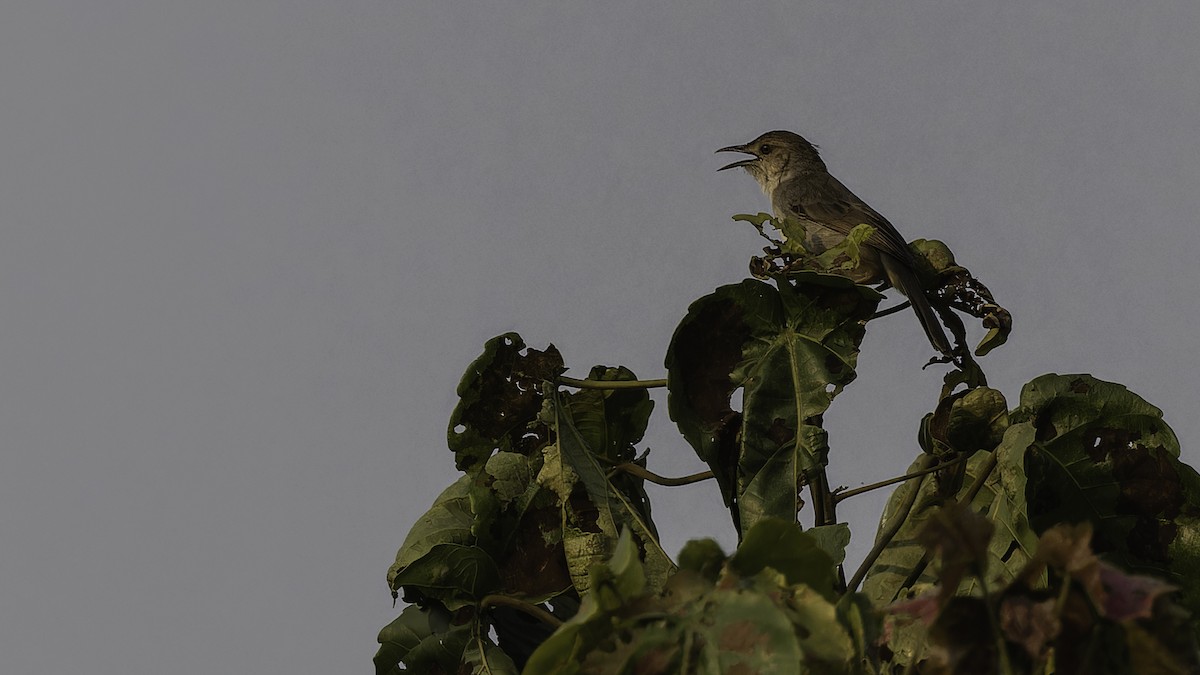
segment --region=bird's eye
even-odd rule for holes
[[[760,155],[769,155],[773,149],[770,145],[765,144],[761,146],[759,151]]]

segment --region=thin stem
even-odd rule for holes
[[[995,451],[988,452],[988,456],[981,467],[981,471],[974,482],[965,494],[958,501],[965,506],[969,506],[981,490],[991,473],[999,463]]]
[[[507,606],[523,612],[543,622],[556,628],[564,623],[563,621],[541,607],[518,599],[503,595],[491,594],[481,599],[480,607],[484,609],[494,606]]]
[[[820,526],[829,524],[829,519],[827,511],[828,502],[827,497],[829,492],[828,487],[828,481],[824,467],[819,467],[812,478],[809,482],[809,488],[813,503],[814,515],[814,526]]]
[[[894,601],[898,598],[901,591],[907,588],[911,588],[926,570],[932,558],[930,552],[926,550],[918,562],[913,568],[906,579],[897,587],[892,599]]]
[[[870,568],[890,543],[902,527],[913,507],[920,492],[920,483],[923,479],[923,474],[911,480],[917,481],[885,530],[881,532],[875,544],[847,584],[848,591],[854,592],[862,582]],[[934,459],[932,455],[922,455],[919,471],[923,471]]]
[[[827,473],[824,466],[820,466],[817,471],[815,477],[809,481],[809,487],[813,502],[814,510],[814,526],[818,527],[837,523],[836,508],[836,501],[833,494],[829,488]],[[846,586],[844,566],[840,563],[837,567],[837,591],[843,594],[846,590]]]
[[[967,454],[960,457],[920,471],[913,472],[856,488],[837,491],[833,494],[834,501],[839,502],[845,499],[917,477],[942,470],[961,462],[968,458]]]
[[[875,312],[870,318],[872,320],[880,318],[903,310],[911,306],[910,301],[904,301],[898,305]]]
[[[969,488],[958,501],[962,505],[968,506],[980,492],[991,472],[997,464],[996,453],[992,451],[981,467],[981,472]],[[931,552],[926,551],[904,582],[898,587],[897,591],[910,587],[920,578],[931,561]]]
[[[599,389],[608,390],[631,389],[645,389],[666,387],[667,379],[641,380],[599,380],[579,379],[563,376],[559,376],[556,381],[560,384],[581,389]]]
[[[714,475],[711,470],[676,478],[666,477],[656,474],[637,464],[627,462],[613,466],[609,473],[621,471],[654,483],[665,486],[681,486],[695,483],[710,479]]]

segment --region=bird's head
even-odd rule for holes
[[[824,170],[825,166],[815,146],[799,135],[788,131],[770,131],[744,145],[731,146],[719,149],[715,152],[738,152],[752,156],[721,167],[718,171],[739,167],[744,168],[758,183],[768,195],[776,186],[798,174],[808,171]]]

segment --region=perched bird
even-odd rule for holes
[[[907,297],[932,345],[944,355],[953,357],[953,350],[940,321],[926,298],[914,268],[914,259],[907,244],[890,222],[853,193],[829,173],[815,146],[800,135],[787,131],[770,131],[747,144],[722,148],[716,151],[747,153],[753,157],[728,164],[719,170],[741,167],[755,179],[770,198],[776,217],[797,220],[806,230],[804,245],[809,251],[819,254],[841,243],[852,229],[862,223],[872,226],[874,231],[861,249],[860,265],[845,274],[858,283],[888,282]]]

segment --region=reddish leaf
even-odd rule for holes
[[[1105,617],[1118,621],[1151,617],[1153,604],[1159,596],[1177,590],[1177,587],[1152,577],[1128,574],[1121,570],[1105,563],[1099,563],[1100,580],[1107,591],[1106,598],[1102,606]]]

